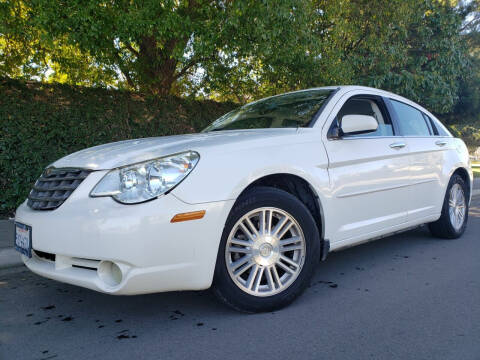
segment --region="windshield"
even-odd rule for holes
[[[272,97],[245,105],[226,114],[215,121],[203,131],[233,130],[246,129],[277,128],[289,128],[306,127],[327,99],[333,90],[318,89],[316,90],[309,90],[291,93]]]

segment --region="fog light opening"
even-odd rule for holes
[[[120,267],[116,264],[110,261],[101,261],[98,267],[97,273],[101,280],[106,284],[113,287],[118,285],[121,283],[123,276]]]

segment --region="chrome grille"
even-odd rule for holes
[[[34,185],[28,197],[27,205],[34,210],[52,210],[58,208],[66,200],[88,175],[92,170],[69,168],[47,168]]]

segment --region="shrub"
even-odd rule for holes
[[[212,101],[200,101],[173,97],[165,98],[146,97],[140,94],[125,91],[78,87],[56,84],[45,84],[5,79],[0,79],[0,211],[1,216],[10,215],[19,204],[26,198],[32,185],[46,166],[57,159],[75,151],[100,144],[127,139],[197,132],[216,118],[235,107],[234,103],[219,103]]]
[[[470,152],[474,152],[480,145],[480,123],[474,123],[470,124],[455,124],[448,126],[454,136],[462,138],[465,142],[469,148]]]

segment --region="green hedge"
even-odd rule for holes
[[[45,84],[5,79],[0,79],[0,216],[9,216],[26,197],[32,185],[45,167],[55,160],[75,151],[96,145],[126,139],[197,132],[219,116],[235,107],[234,103],[219,103],[212,101],[199,101],[172,97],[165,99],[143,96],[137,93],[122,91],[91,88],[82,88],[56,84]]]

